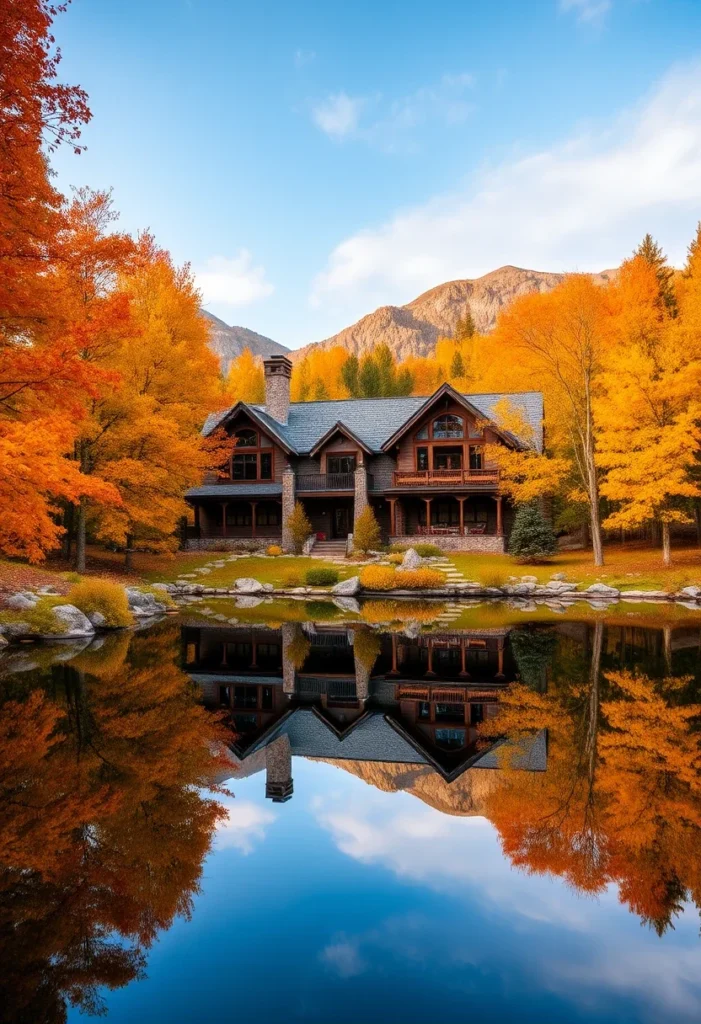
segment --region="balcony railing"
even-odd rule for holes
[[[354,473],[347,473],[307,474],[298,476],[296,482],[296,491],[301,492],[349,491],[354,491],[355,484]]]
[[[454,469],[450,470],[429,470],[395,471],[393,477],[394,487],[449,486],[482,485],[499,485],[499,469]]]

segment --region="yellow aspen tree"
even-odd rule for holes
[[[258,404],[264,402],[265,398],[264,377],[262,362],[254,357],[247,347],[230,365],[225,387],[227,401],[232,404],[238,401],[244,401],[251,404]]]

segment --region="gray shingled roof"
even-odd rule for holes
[[[426,395],[396,398],[332,400],[319,402],[291,403],[289,411],[288,425],[281,425],[267,414],[263,406],[250,406],[258,418],[273,434],[284,440],[299,455],[308,454],[320,438],[339,421],[347,426],[374,452],[380,452],[384,443],[430,399]],[[542,394],[538,392],[524,392],[515,394],[468,394],[462,395],[488,419],[494,419],[494,406],[505,397],[522,413],[532,429],[538,451],[543,449],[543,405]],[[206,436],[228,414],[229,409],[209,416],[202,431]]]
[[[237,497],[280,496],[282,492],[282,486],[278,483],[248,483],[242,480],[240,483],[228,484],[205,485],[189,489],[185,495],[189,497],[215,497],[224,498],[228,496]]]

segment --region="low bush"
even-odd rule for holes
[[[339,574],[336,569],[329,567],[318,567],[307,570],[305,578],[308,586],[324,586],[333,585],[339,582]]]
[[[420,557],[425,558],[442,556],[443,552],[439,547],[434,544],[426,543],[421,543],[414,545],[414,549]]]
[[[485,573],[481,581],[484,586],[488,588],[501,589],[507,584],[507,578],[505,574],[496,570],[492,570],[492,571]]]
[[[389,546],[389,551],[392,553],[403,553],[408,550],[407,545],[394,543]]]
[[[307,615],[310,621],[314,622],[327,621],[332,620],[338,616],[339,612],[335,605],[328,601],[317,600],[308,602],[306,606]]]
[[[137,588],[144,593],[149,593],[153,595],[155,600],[163,604],[168,608],[172,609],[177,608],[177,604],[168,591],[162,589],[155,585],[148,585],[142,584]]]
[[[404,556],[403,554],[398,552],[399,553],[393,553],[389,555],[388,560],[391,564],[395,565],[399,565],[402,563]]]
[[[278,545],[271,545],[267,547],[266,553],[268,556],[272,556],[276,557],[282,554],[282,548]]]
[[[404,589],[433,589],[441,587],[445,585],[445,579],[442,573],[435,569],[421,567],[413,570],[401,570],[396,573],[396,581],[395,586]]]
[[[107,627],[124,627],[132,624],[133,619],[124,587],[109,580],[90,578],[86,578],[72,587],[67,597],[67,603],[73,604],[86,615],[96,612],[101,613],[105,618]],[[158,599],[162,593],[158,590]]]
[[[300,571],[296,569],[290,569],[285,572],[282,578],[283,587],[289,589],[302,586],[304,583],[303,577]]]
[[[395,581],[396,571],[393,566],[383,566],[374,564],[366,567],[360,572],[360,580],[361,586],[368,590],[377,591],[390,590],[394,589],[397,585]]]
[[[46,596],[39,599],[33,608],[21,610],[9,609],[0,612],[0,623],[25,622],[30,628],[30,632],[37,635],[52,635],[64,633],[66,628],[65,623],[59,620],[52,612],[55,605],[67,604],[66,597]]]

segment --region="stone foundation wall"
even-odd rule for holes
[[[505,538],[492,535],[475,535],[463,536],[437,535],[401,535],[391,537],[389,542],[409,546],[424,543],[432,544],[446,552],[472,552],[505,554]]]
[[[271,545],[282,545],[282,537],[278,535],[255,539],[249,538],[189,538],[185,545],[185,550],[208,551],[253,551],[264,550]]]

